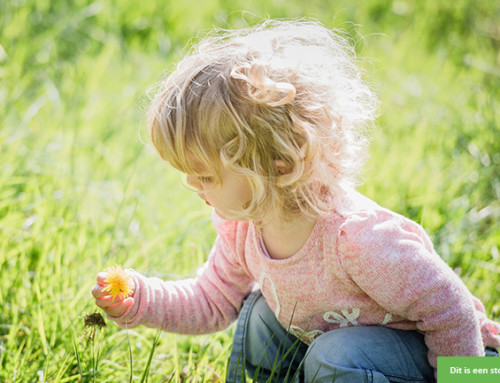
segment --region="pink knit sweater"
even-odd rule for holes
[[[483,356],[485,346],[500,347],[500,325],[487,319],[481,302],[473,296],[452,269],[437,255],[427,234],[418,224],[380,206],[353,190],[335,204],[336,208],[329,217],[318,220],[311,235],[302,249],[289,259],[275,260],[267,256],[255,227],[251,222],[224,221],[214,215],[214,224],[218,235],[208,260],[195,279],[171,282],[145,277],[134,271],[135,291],[135,303],[122,317],[111,317],[121,326],[133,327],[141,324],[173,332],[195,334],[212,332],[226,328],[237,318],[243,300],[258,284],[271,308],[282,325],[287,329],[291,322],[291,331],[308,343],[325,332],[341,327],[360,325],[382,325],[392,328],[421,331],[429,350],[429,361],[435,368],[438,356]]]

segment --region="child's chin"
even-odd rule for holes
[[[240,221],[245,220],[241,217],[237,216],[233,214],[224,212],[217,209],[215,209],[216,214],[221,218],[228,221]]]
[[[226,220],[231,220],[231,217],[227,214],[226,214],[223,212],[215,208],[215,211],[217,215],[218,216],[223,219]]]

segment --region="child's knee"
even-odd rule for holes
[[[277,322],[274,314],[269,307],[263,295],[258,291],[247,309],[246,318],[247,323],[246,328],[248,338],[252,339],[269,338],[272,334],[270,324]]]
[[[309,346],[306,358],[304,362],[306,370],[315,370],[319,366],[326,365],[333,366],[339,363],[351,364],[352,355],[359,355],[358,345],[348,333],[341,330],[334,330],[319,337]]]
[[[248,306],[243,308],[241,312],[245,312],[245,328],[244,345],[246,365],[252,369],[251,366],[267,369],[271,369],[275,363],[279,363],[285,369],[292,365],[299,364],[307,350],[307,346],[299,341],[284,328],[282,326],[262,295],[258,293],[253,299]]]
[[[265,299],[260,292],[252,296],[252,300],[246,303],[249,305],[245,309],[245,345],[244,343],[246,358],[248,362],[258,362],[262,357],[268,347],[269,342],[273,337],[273,333],[274,323],[277,322],[273,313],[270,309]]]
[[[339,329],[328,332],[319,337],[310,345],[306,359],[304,362],[306,373],[313,373],[321,367],[334,370],[338,367],[355,369],[358,368],[365,368],[372,365],[371,355],[379,342],[377,339],[378,331],[374,331],[374,327],[360,326],[353,326]]]
[[[309,347],[304,363],[304,369],[306,381],[311,381],[326,382],[332,379],[338,380],[344,382],[365,380],[367,372],[365,370],[367,363],[366,353],[371,351],[364,348],[363,341],[359,342],[359,336],[363,334],[357,334],[358,327],[351,331],[351,327],[332,331],[324,334],[316,339]]]
[[[399,376],[410,381],[418,381],[428,379],[432,382],[434,372],[427,359],[427,350],[422,335],[413,331],[395,330],[380,326],[353,326],[330,331],[320,336],[310,345],[304,364],[306,377],[313,377],[330,378],[335,376],[339,382],[361,381],[364,376],[373,376],[367,381],[382,382],[387,381],[384,375]],[[326,380],[316,379],[316,381],[328,381]]]

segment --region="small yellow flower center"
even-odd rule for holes
[[[108,273],[105,279],[106,286],[101,290],[108,291],[114,300],[117,296],[121,299],[124,299],[129,296],[133,293],[134,287],[130,275],[123,269],[121,265],[115,265],[115,266],[108,268],[104,271]]]

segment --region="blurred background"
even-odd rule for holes
[[[149,145],[144,120],[149,90],[180,58],[193,39],[214,28],[240,28],[270,18],[316,18],[328,27],[342,29],[355,46],[366,77],[383,101],[377,125],[372,131],[371,159],[365,173],[365,184],[359,189],[382,205],[420,222],[430,234],[439,253],[483,301],[490,317],[500,317],[500,42],[500,3],[492,0],[372,0],[360,1],[338,0],[204,0],[162,1],[100,0],[2,0],[0,10],[0,382],[145,381],[149,369],[149,381],[222,381],[233,330],[196,338],[162,333],[155,344],[156,331],[141,328],[126,332],[110,322],[90,342],[82,318],[96,310],[90,294],[97,272],[118,262],[148,275],[172,280],[192,276],[205,259],[215,235],[211,227],[210,210],[179,183],[180,176],[159,159]]]

